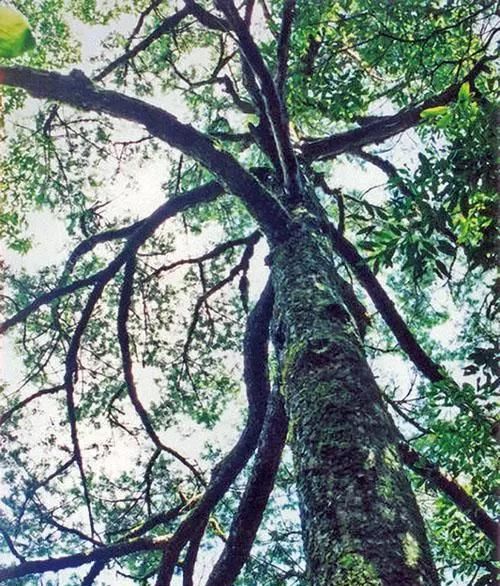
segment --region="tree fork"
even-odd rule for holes
[[[384,405],[382,397],[362,351],[361,344],[335,285],[335,268],[332,262],[333,254],[328,241],[313,227],[302,224],[287,241],[275,247],[271,257],[273,282],[275,291],[275,341],[279,348],[281,380],[290,427],[290,439],[295,462],[309,586],[344,586],[355,584],[389,586],[438,585],[438,578],[432,560],[419,510],[399,458],[397,430]]]

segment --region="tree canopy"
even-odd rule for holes
[[[496,224],[498,79],[494,58],[498,22],[496,2],[451,0],[127,0],[17,0],[7,4],[28,19],[29,50],[0,56],[1,119],[0,230],[4,253],[1,297],[4,374],[0,389],[0,581],[9,584],[263,585],[270,586],[496,584],[495,453],[498,429],[494,395],[498,387],[498,340],[494,319],[498,303]]]

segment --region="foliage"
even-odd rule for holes
[[[290,121],[290,136],[304,183],[319,197],[325,216],[363,255],[425,351],[448,373],[432,382],[416,371],[366,290],[354,285],[369,327],[365,345],[390,408],[403,435],[492,516],[494,511],[496,408],[491,394],[499,387],[494,316],[498,300],[496,226],[498,81],[491,56],[495,23],[494,3],[451,1],[298,0],[291,33],[285,101]],[[16,370],[0,389],[0,443],[3,455],[0,473],[0,561],[8,565],[29,559],[57,557],[143,536],[142,524],[180,506],[176,516],[143,532],[147,538],[170,535],[193,508],[241,430],[248,410],[244,399],[243,354],[245,324],[265,282],[267,247],[251,207],[229,188],[225,194],[186,207],[161,224],[136,250],[130,311],[123,320],[127,270],[120,265],[102,289],[87,325],[81,328],[96,279],[31,311],[8,333],[6,354]],[[195,157],[178,151],[133,122],[51,100],[33,99],[17,87],[1,86],[6,117],[0,173],[0,234],[8,252],[2,309],[8,318],[50,291],[102,273],[126,248],[130,231],[162,205],[182,201],[183,194],[220,177]],[[21,0],[14,5],[27,17],[38,44],[14,63],[32,68],[63,72],[78,66],[99,88],[114,89],[166,109],[207,136],[218,153],[229,153],[267,189],[278,191],[279,171],[262,121],[267,107],[238,50],[234,34],[188,14],[160,34],[156,32],[184,6],[184,2],[111,2],[96,0]],[[482,586],[495,582],[490,542],[452,499],[414,471],[411,476],[443,583]],[[306,585],[293,465],[286,449],[271,497],[249,557],[236,585]],[[200,539],[199,567],[217,561],[251,474],[255,455],[205,520],[207,530]],[[278,57],[283,1],[243,2],[242,13],[253,5],[252,32],[266,66],[275,74],[280,65]],[[101,583],[154,584],[161,553],[152,546],[139,553],[106,561]],[[306,146],[331,135],[342,140],[363,129],[376,135],[333,155],[308,158]],[[126,373],[123,322],[127,331],[137,393],[147,416],[134,403]],[[65,227],[64,255],[43,258],[55,224]],[[340,251],[335,263],[347,282],[357,277],[356,268]],[[84,583],[85,569],[68,570],[66,583]],[[185,549],[175,572],[188,574],[189,550]],[[48,212],[52,220],[35,236],[37,217]],[[213,16],[224,17],[209,1],[197,3]],[[399,375],[387,367],[387,356],[402,363]],[[77,405],[68,407],[68,371]],[[27,575],[8,583],[37,584],[38,578]],[[387,131],[400,113],[411,122]],[[73,372],[69,357],[80,329]],[[273,356],[269,371],[275,375],[281,366]],[[384,171],[382,188],[374,168]]]

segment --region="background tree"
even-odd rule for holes
[[[32,25],[37,49],[19,59],[25,67],[0,67],[7,123],[1,179],[1,230],[6,245],[19,254],[30,252],[30,222],[44,217],[46,233],[64,226],[66,259],[35,271],[6,269],[3,330],[17,350],[24,367],[21,382],[3,386],[0,425],[3,446],[0,580],[16,584],[41,583],[46,572],[59,572],[64,584],[326,584],[495,584],[491,553],[496,531],[493,492],[495,356],[497,342],[492,327],[498,288],[495,281],[496,81],[492,55],[496,30],[495,3],[307,1],[119,2],[28,0],[14,3]],[[364,170],[377,169],[388,183],[377,188]]]

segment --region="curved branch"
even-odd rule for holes
[[[218,257],[228,250],[239,246],[248,244],[260,235],[260,231],[255,231],[248,236],[243,237],[227,241],[217,245],[210,251],[197,257],[188,258],[175,261],[167,265],[163,265],[155,269],[147,277],[148,281],[155,277],[162,272],[166,272],[174,269],[180,266],[188,264],[195,264],[216,258]]]
[[[124,543],[119,543],[97,548],[88,552],[83,552],[61,557],[27,561],[23,563],[5,568],[0,568],[0,582],[35,574],[40,574],[46,572],[56,572],[64,569],[77,567],[94,562],[107,561],[142,551],[155,551],[164,549],[168,542],[168,538],[163,537],[161,538],[140,538]]]
[[[249,315],[244,342],[244,374],[248,403],[248,412],[246,425],[238,441],[222,461],[214,468],[211,481],[196,507],[180,525],[165,549],[157,580],[157,586],[167,586],[170,582],[179,555],[183,547],[193,536],[197,528],[224,495],[248,461],[257,446],[258,440],[264,421],[269,394],[268,359],[269,328],[272,315],[274,296],[271,282],[269,280],[258,302]]]
[[[132,365],[132,361],[130,353],[130,340],[127,326],[133,291],[133,280],[136,265],[134,255],[126,263],[123,283],[120,297],[117,321],[117,331],[119,344],[122,357],[122,367],[129,396],[133,406],[149,436],[157,448],[171,455],[189,469],[196,478],[203,484],[205,484],[203,477],[196,467],[177,451],[165,445],[158,436],[152,424],[148,414],[139,398],[133,374]]]
[[[259,444],[255,462],[250,478],[231,526],[229,536],[225,547],[206,582],[206,586],[231,586],[234,582],[248,558],[258,529],[261,523],[265,508],[273,488],[287,434],[287,419],[282,398],[279,392],[275,392],[270,399],[266,419]]]
[[[91,276],[55,289],[38,297],[30,304],[11,317],[0,324],[0,333],[3,333],[15,325],[23,321],[36,310],[63,296],[103,280],[108,280],[114,276],[132,253],[144,243],[165,220],[183,211],[201,203],[209,203],[225,191],[219,183],[212,181],[167,201],[154,211],[150,216],[134,225],[136,229],[131,233],[121,253],[105,268]],[[99,240],[92,240],[93,245]]]
[[[61,391],[65,389],[64,385],[59,385],[41,390],[27,397],[0,415],[0,426],[4,424],[15,412],[23,408],[34,400],[40,397],[50,394],[54,394]]]
[[[64,384],[66,391],[66,401],[74,456],[80,473],[85,502],[87,509],[92,537],[94,536],[95,530],[90,497],[79,441],[77,427],[77,415],[74,397],[74,384],[77,374],[78,366],[77,362],[81,339],[91,317],[94,309],[100,298],[106,285],[111,279],[113,275],[106,279],[101,279],[95,286],[88,298],[72,337],[68,350],[65,362],[65,367]]]
[[[457,483],[447,478],[440,470],[438,466],[430,461],[415,450],[405,442],[401,441],[398,446],[403,462],[432,485],[435,488],[443,492],[472,523],[491,540],[494,544],[498,543],[499,531],[499,525],[479,504],[476,500],[472,497]]]
[[[260,184],[256,178],[243,168],[231,154],[218,150],[208,137],[191,126],[180,122],[177,118],[168,112],[136,98],[129,97],[114,91],[97,89],[81,71],[74,70],[68,75],[19,67],[8,68],[0,66],[0,84],[22,88],[35,97],[56,100],[80,109],[105,113],[117,118],[141,124],[154,136],[196,160],[219,178],[229,191],[240,197],[271,240],[280,241],[288,235],[289,215],[279,202]]]
[[[472,69],[466,77],[459,83],[455,83],[438,95],[426,100],[417,106],[404,109],[392,116],[383,116],[372,122],[357,128],[325,138],[305,141],[301,146],[302,154],[307,161],[328,159],[367,145],[380,143],[417,125],[422,121],[421,116],[422,111],[436,106],[448,104],[456,99],[461,86],[465,82],[474,80],[479,74],[487,69],[487,62],[492,58],[484,56]]]

